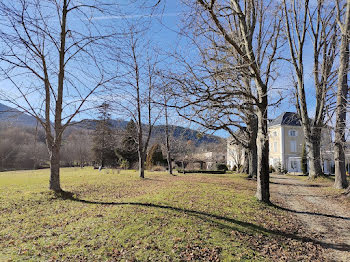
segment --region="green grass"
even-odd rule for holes
[[[61,168],[61,182],[64,190],[75,193],[72,198],[64,199],[56,196],[48,190],[49,170],[5,172],[0,173],[0,261],[167,261],[201,260],[212,261],[265,261],[275,257],[289,257],[294,252],[305,253],[304,246],[300,238],[294,236],[287,222],[291,219],[282,211],[274,207],[262,204],[255,200],[255,182],[247,180],[241,175],[223,175],[191,174],[171,176],[161,172],[147,172],[144,180],[140,179],[136,171],[120,171],[104,170],[100,172],[91,168]],[[288,234],[288,238],[283,235]]]

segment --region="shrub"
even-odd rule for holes
[[[152,170],[155,171],[165,171],[165,168],[162,166],[153,166]]]
[[[283,174],[287,173],[286,172],[284,168],[282,166],[281,162],[278,162],[276,169],[278,173]]]
[[[217,164],[216,169],[219,170],[223,170],[227,171],[228,169],[227,165],[225,164]]]
[[[128,160],[124,159],[122,159],[119,164],[120,164],[120,167],[124,169],[128,169],[130,165]]]

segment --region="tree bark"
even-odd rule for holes
[[[345,22],[343,24],[341,40],[340,53],[340,61],[338,75],[337,103],[336,112],[335,142],[334,150],[335,168],[335,179],[334,188],[345,188],[349,185],[346,179],[345,153],[344,151],[345,139],[346,117],[347,100],[348,92],[348,79],[347,75],[349,68],[349,43],[350,21],[350,0],[348,0],[347,3],[345,18]]]
[[[244,152],[244,156],[243,156],[245,160],[244,159],[244,164],[241,168],[240,165],[240,163],[237,163],[237,172],[241,172],[240,171],[244,173],[249,175],[250,171],[250,157],[251,153],[249,148],[245,148]]]
[[[315,146],[315,142],[313,138],[312,129],[308,115],[306,100],[304,85],[304,80],[302,72],[298,77],[298,85],[297,89],[299,100],[298,106],[299,104],[298,112],[300,116],[303,130],[305,138],[305,143],[307,147],[307,156],[309,163],[309,179],[313,179],[322,174],[322,169],[320,163],[320,159],[316,157],[321,153],[317,152],[317,145]],[[300,65],[303,65],[300,57]]]
[[[320,162],[320,158],[316,156],[319,156],[321,152],[316,150],[321,148],[316,146],[318,142],[317,139],[320,139],[320,137],[316,138],[317,132],[313,133],[309,117],[308,116],[307,106],[306,99],[304,84],[303,69],[301,71],[298,75],[297,95],[298,103],[297,102],[298,108],[298,113],[301,119],[301,126],[302,126],[305,138],[305,142],[307,149],[307,156],[309,163],[309,179],[313,179],[322,174],[322,170]],[[302,59],[300,54],[299,61],[300,67],[303,68],[303,64]],[[319,137],[321,133],[319,129]]]
[[[252,117],[249,124],[249,131],[250,135],[249,140],[250,138],[249,149],[249,178],[256,178],[257,176],[257,161],[258,163],[257,154],[257,138],[258,126],[258,122],[256,117]]]
[[[257,175],[257,161],[258,163],[257,154],[257,149],[256,144],[254,148],[254,149],[249,150],[249,156],[248,154],[249,162],[249,170],[248,177],[256,179]]]
[[[143,150],[139,150],[139,174],[140,178],[144,178],[145,176],[144,177],[145,164],[145,160],[144,153],[140,151],[142,151]]]
[[[169,134],[168,117],[168,109],[166,104],[165,107],[165,123],[166,139],[166,143],[167,157],[168,171],[170,175],[173,175],[172,163],[171,156],[170,147]],[[165,103],[167,103],[167,99],[165,99]]]
[[[168,171],[170,175],[173,175],[173,172],[172,163],[170,151],[168,149],[167,154],[167,159],[168,167]]]
[[[321,138],[322,132],[320,127],[313,127],[312,130],[311,138],[312,142],[312,148],[313,152],[311,161],[310,161],[309,165],[314,171],[314,173],[318,175],[323,174],[323,171],[321,163]]]
[[[256,195],[257,199],[261,201],[266,203],[270,203],[269,177],[269,158],[268,160],[269,152],[268,134],[267,125],[267,96],[265,91],[265,96],[261,96],[261,99],[257,114],[258,120],[257,148],[257,190]]]
[[[62,190],[60,184],[60,156],[59,152],[60,150],[60,146],[56,144],[57,145],[54,145],[50,151],[50,174],[49,189],[53,190],[55,192],[61,192]]]

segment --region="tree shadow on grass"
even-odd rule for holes
[[[163,181],[165,180],[155,178],[143,177],[145,178],[139,178],[143,181]]]
[[[324,199],[333,196],[331,195],[318,195],[310,194],[294,193],[278,193],[279,195],[284,196],[294,196],[299,197],[303,196],[316,198],[320,198]]]
[[[276,182],[270,181],[270,184],[282,185],[291,186],[306,187],[317,188],[322,187],[326,187],[325,185],[313,184],[306,184],[290,183],[286,183]]]
[[[122,206],[126,205],[161,209],[184,213],[187,215],[192,216],[199,218],[204,221],[215,224],[219,228],[239,231],[243,233],[247,233],[246,231],[240,230],[237,226],[243,227],[256,233],[267,234],[271,234],[277,237],[281,237],[288,238],[303,242],[310,242],[321,246],[325,248],[330,248],[336,250],[342,251],[346,251],[350,250],[350,245],[343,243],[338,243],[338,244],[323,242],[319,240],[308,237],[299,236],[294,234],[277,230],[268,229],[258,225],[248,222],[246,222],[232,218],[200,211],[158,204],[137,202],[110,202],[96,201],[86,200],[75,197],[73,193],[69,192],[61,192],[61,198],[86,204],[100,205],[113,206]],[[277,208],[293,212],[298,212],[273,205]],[[350,218],[335,217],[337,218],[346,219],[350,219]],[[224,222],[232,224],[225,224]]]
[[[326,214],[313,212],[303,211],[295,210],[279,206],[275,204],[270,204],[273,206],[278,209],[294,213],[299,214],[301,214],[313,216],[320,216],[324,217],[337,219],[350,221],[350,217],[346,217],[333,215]]]
[[[271,178],[274,179],[291,179],[287,177],[277,176],[272,176],[271,174]]]

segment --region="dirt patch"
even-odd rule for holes
[[[350,261],[350,210],[348,209],[333,197],[322,193],[320,189],[324,185],[316,183],[310,183],[301,180],[295,177],[275,175],[271,175],[271,189],[274,203],[280,208],[287,211],[301,222],[306,234],[311,237],[325,249],[326,257],[328,261]]]

